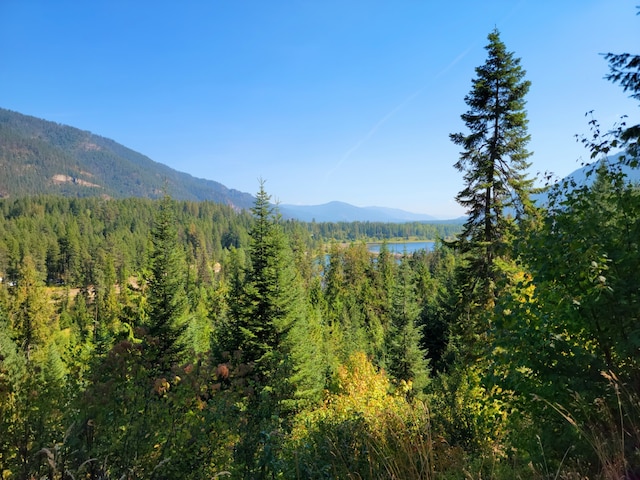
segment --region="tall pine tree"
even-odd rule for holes
[[[411,396],[421,393],[428,381],[428,361],[425,353],[420,344],[422,337],[422,328],[416,324],[420,314],[420,311],[416,291],[416,284],[413,271],[410,265],[408,257],[404,255],[399,266],[392,292],[391,321],[390,330],[387,337],[388,347],[388,370],[399,385],[404,385],[407,395]]]
[[[522,214],[529,204],[529,193],[532,183],[526,176],[527,160],[531,153],[525,148],[530,139],[527,129],[528,122],[525,109],[525,98],[531,83],[524,79],[525,72],[520,65],[520,60],[507,50],[498,33],[496,29],[488,35],[489,42],[486,47],[488,57],[484,65],[476,68],[477,77],[472,81],[472,91],[464,98],[469,110],[461,116],[469,132],[450,134],[451,141],[463,148],[455,168],[464,173],[465,188],[457,195],[456,200],[467,209],[468,219],[456,245],[469,261],[461,279],[468,302],[488,306],[492,305],[496,296],[495,284],[497,277],[495,261],[505,254],[512,223],[508,213]]]
[[[261,183],[252,212],[254,217],[254,224],[250,232],[249,267],[245,272],[240,311],[233,308],[240,317],[238,324],[240,334],[238,350],[242,350],[243,361],[255,363],[256,372],[266,380],[276,367],[275,354],[286,346],[285,339],[295,319],[295,315],[300,313],[295,282],[295,273],[291,259],[289,246],[278,222],[278,218],[270,201],[270,197],[264,189],[264,183]]]
[[[182,349],[180,342],[180,338],[185,327],[185,318],[187,307],[187,299],[185,291],[185,265],[182,246],[179,244],[175,218],[173,200],[166,194],[161,203],[159,212],[151,235],[152,247],[150,257],[150,274],[147,280],[149,289],[148,293],[149,315],[148,347],[150,366],[156,375],[168,373],[173,365],[179,361]]]
[[[241,352],[242,361],[253,368],[249,381],[250,386],[246,411],[246,427],[242,433],[242,439],[236,447],[236,460],[244,478],[267,478],[277,472],[276,457],[282,430],[287,428],[287,419],[292,410],[296,391],[291,381],[297,369],[294,361],[292,331],[293,327],[302,321],[304,313],[300,300],[300,292],[290,248],[279,223],[277,214],[261,181],[252,212],[254,217],[254,224],[250,231],[249,266],[245,272],[243,285],[239,291],[233,292],[240,298],[232,298],[230,307],[231,325],[238,329],[237,335],[231,335],[231,350]],[[305,339],[295,339],[302,343]]]

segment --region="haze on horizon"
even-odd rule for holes
[[[465,213],[453,198],[463,185],[460,173],[453,168],[459,149],[449,141],[449,133],[465,130],[460,116],[466,109],[464,101],[477,67],[485,61],[486,34],[497,27],[508,49],[520,58],[532,84],[527,103],[532,155],[531,175],[550,170],[563,177],[580,166],[577,160],[589,157],[574,135],[588,135],[589,110],[606,130],[626,114],[631,124],[639,123],[637,106],[619,87],[603,79],[609,68],[600,53],[636,53],[640,44],[640,18],[636,14],[637,0],[496,1],[422,2],[410,1],[242,2],[199,1],[167,2],[5,0],[0,6],[0,41],[4,48],[0,67],[1,107],[80,128],[114,140],[171,167],[252,194],[258,189],[258,178],[265,178],[267,191],[283,204],[316,205],[338,200],[358,206],[381,206],[452,219]]]

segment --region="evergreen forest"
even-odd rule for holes
[[[564,181],[546,187],[548,202],[538,206],[531,198],[537,191],[526,172],[534,158],[528,148],[526,97],[530,86],[519,58],[504,45],[497,30],[488,34],[487,61],[477,68],[465,101],[468,108],[450,139],[461,149],[455,165],[465,182],[456,200],[468,211],[465,224],[305,223],[281,218],[261,180],[251,209],[241,210],[210,201],[177,200],[166,193],[159,199],[35,196],[0,199],[0,476],[4,479],[401,479],[640,479],[640,192],[621,167],[638,167],[640,127],[621,123],[605,129],[589,116],[590,133],[579,138],[593,162],[586,184]],[[640,102],[640,56],[607,54],[611,80]],[[365,240],[436,239],[435,249],[397,256],[384,243],[378,254],[369,253]]]

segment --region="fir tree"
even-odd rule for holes
[[[11,314],[17,343],[25,354],[28,362],[36,349],[44,346],[58,329],[57,318],[44,289],[44,284],[37,271],[33,258],[28,254],[24,259],[19,272],[19,276],[13,299],[13,306]]]
[[[230,308],[231,324],[238,327],[237,348],[241,353],[243,362],[253,366],[251,389],[247,402],[247,426],[236,449],[236,458],[245,478],[265,478],[277,471],[276,455],[282,435],[281,430],[287,428],[287,419],[292,410],[295,399],[295,389],[291,381],[297,369],[292,355],[293,343],[291,332],[296,323],[301,322],[304,314],[300,300],[300,293],[290,249],[280,226],[277,215],[262,182],[252,211],[255,221],[250,232],[249,267],[246,271],[240,297],[231,301],[239,304]],[[295,339],[300,343],[304,343],[305,339]]]
[[[2,415],[8,415],[13,425],[7,432],[13,455],[7,455],[19,468],[18,478],[30,478],[29,472],[33,471],[38,462],[36,454],[43,446],[61,440],[63,428],[60,424],[60,407],[64,405],[65,382],[67,374],[56,343],[62,342],[57,315],[31,255],[26,255],[23,261],[17,282],[13,289],[9,307],[10,320],[8,324],[0,317],[0,377],[4,376],[2,370],[7,369],[11,395],[7,405],[8,409],[0,409]],[[7,342],[7,333],[14,338],[15,350]]]
[[[422,335],[421,328],[416,325],[420,313],[420,309],[417,299],[414,275],[409,263],[408,257],[404,256],[400,265],[392,292],[391,327],[388,336],[388,369],[390,374],[400,384],[404,385],[407,393],[411,395],[421,392],[428,382],[428,370],[426,356],[420,345]]]
[[[377,256],[373,256],[370,274],[372,278],[369,298],[364,298],[363,303],[370,305],[368,314],[369,320],[368,325],[371,330],[370,334],[372,339],[371,342],[375,354],[374,358],[379,364],[383,364],[387,355],[387,348],[385,340],[388,336],[391,327],[390,322],[391,314],[392,292],[394,288],[395,259],[390,251],[386,241],[384,241]]]
[[[180,342],[180,337],[185,327],[184,322],[187,305],[187,300],[184,287],[184,275],[185,267],[182,248],[178,242],[178,236],[173,208],[173,202],[169,196],[164,196],[160,206],[160,210],[151,235],[152,247],[150,258],[150,274],[148,280],[149,327],[148,336],[151,368],[158,374],[167,373],[174,364],[179,361],[182,349]]]
[[[472,81],[472,91],[464,98],[469,110],[461,116],[470,132],[450,134],[451,141],[463,148],[455,168],[464,173],[465,188],[455,198],[467,210],[468,218],[456,244],[468,259],[468,267],[463,277],[464,287],[471,303],[476,302],[482,305],[492,305],[495,299],[495,284],[497,277],[495,261],[505,253],[511,226],[507,212],[512,211],[521,216],[529,204],[528,196],[532,183],[526,176],[525,171],[529,165],[527,158],[532,154],[525,148],[530,138],[527,132],[527,120],[525,108],[525,98],[531,83],[524,79],[525,72],[520,65],[520,60],[506,50],[497,30],[489,33],[487,47],[488,57],[484,65],[476,68],[477,77]]]
[[[255,222],[250,232],[251,241],[249,250],[250,266],[245,274],[243,306],[239,325],[242,336],[240,347],[246,362],[255,362],[256,369],[261,376],[268,377],[276,366],[274,362],[276,353],[287,347],[286,337],[298,315],[300,314],[298,289],[295,283],[295,273],[286,239],[278,222],[278,217],[270,203],[270,197],[264,189],[262,182],[252,211]]]

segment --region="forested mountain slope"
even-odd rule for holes
[[[117,198],[134,197],[157,198],[161,196],[165,183],[169,194],[176,199],[198,201],[209,200],[241,208],[249,208],[253,202],[252,195],[228,188],[217,182],[198,178],[172,169],[109,139],[75,128],[40,119],[0,108],[0,198],[42,194],[53,194],[76,197],[97,196]]]

